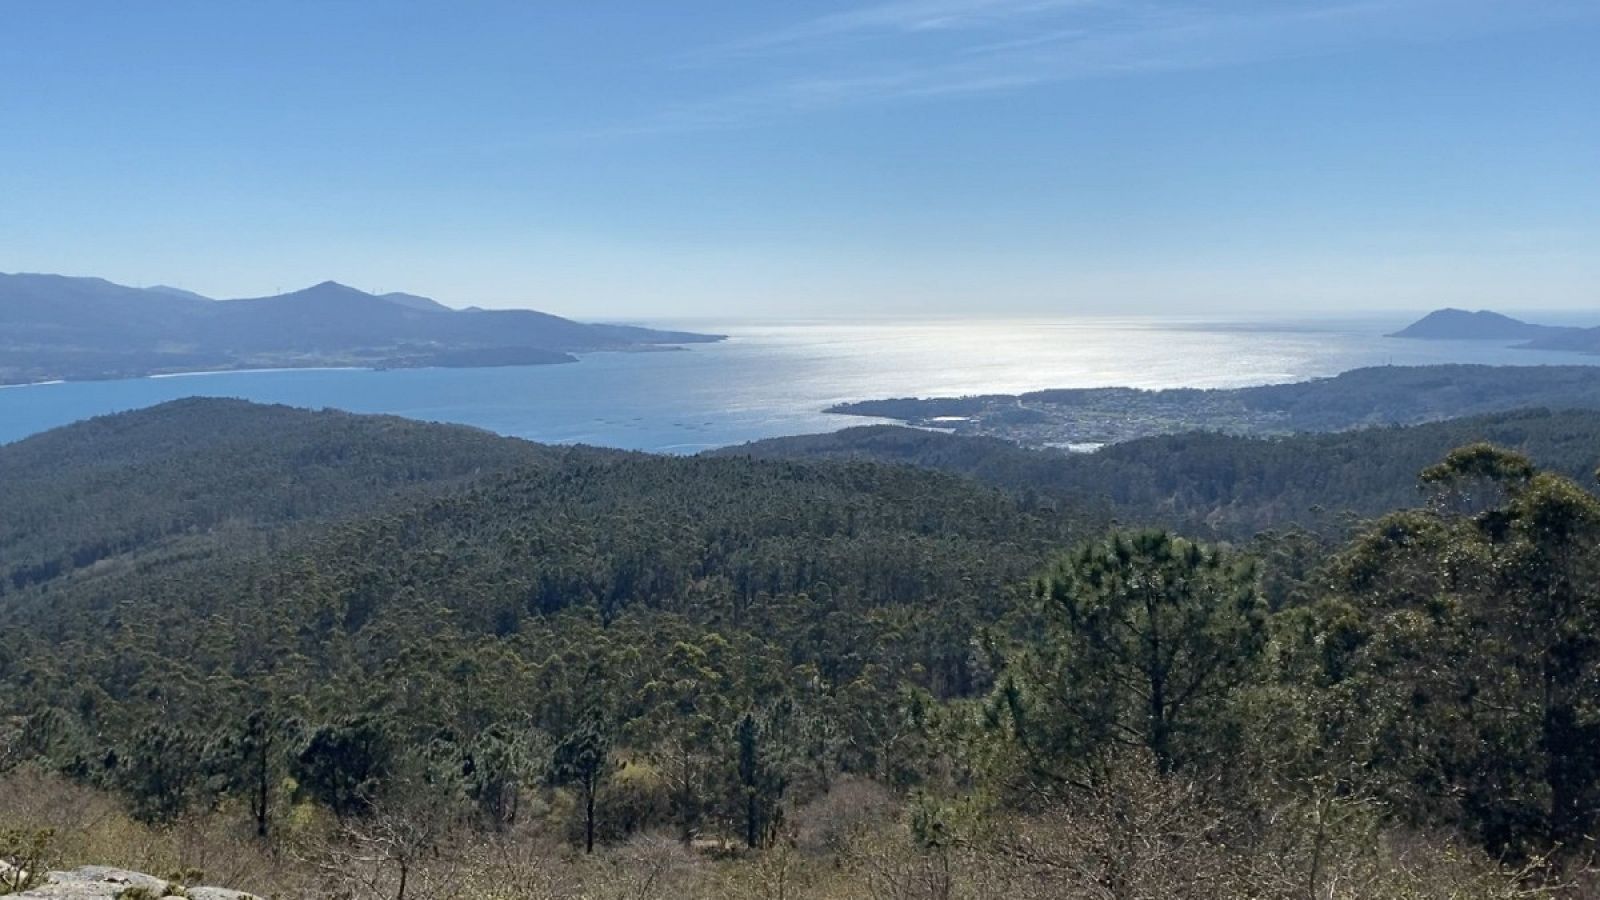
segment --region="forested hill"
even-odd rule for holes
[[[517,466],[554,461],[569,453],[464,427],[429,424],[398,418],[260,405],[235,400],[195,398],[89,420],[0,447],[0,594],[73,571],[159,548],[165,552],[248,543],[272,528],[306,525],[370,511],[427,490],[439,490]]]
[[[609,465],[630,455],[601,449],[548,447],[462,427],[216,399],[189,399],[79,423],[0,448],[0,594],[83,570],[103,571],[114,563],[208,553],[234,553],[324,524],[406,507],[526,467]],[[965,476],[1020,496],[1048,499],[1079,518],[1169,525],[1193,532],[1244,540],[1261,530],[1293,524],[1335,534],[1352,514],[1369,516],[1416,502],[1416,472],[1452,447],[1483,439],[1523,451],[1542,465],[1586,483],[1600,457],[1600,413],[1527,411],[1407,427],[1266,439],[1195,433],[1132,441],[1086,455],[1026,450],[1002,441],[886,426],[849,429],[835,434],[785,438],[716,451],[716,455],[800,461],[836,466],[840,461],[904,464]],[[664,472],[675,471],[671,461],[650,461]]]
[[[207,508],[207,499],[235,498],[262,521],[299,517],[298,537],[276,546],[229,542],[180,557],[158,542],[125,554],[125,564],[74,572],[14,590],[3,601],[9,626],[0,638],[0,713],[90,704],[85,732],[130,735],[157,710],[177,723],[208,728],[241,697],[265,693],[309,718],[388,708],[420,742],[440,727],[472,735],[512,710],[555,732],[572,727],[591,690],[636,697],[679,643],[714,636],[740,674],[729,690],[760,692],[818,677],[873,693],[907,680],[942,693],[971,691],[978,678],[969,640],[1056,550],[1095,530],[1067,510],[1032,506],[968,480],[908,467],[653,457],[584,448],[542,449],[454,428],[195,400],[116,418],[10,448],[33,459],[33,468],[8,460],[8,471],[24,477],[27,520],[48,523],[49,531],[15,526],[0,563],[15,570],[18,547],[89,546]],[[139,489],[105,488],[90,461],[136,430],[169,447],[231,415],[233,437],[169,462],[108,468],[108,480],[142,479]],[[51,476],[40,468],[50,442],[80,446],[82,460]],[[392,502],[398,485],[439,485],[455,478],[459,489]],[[268,444],[228,481],[241,441]],[[316,462],[341,447],[362,458],[318,472]],[[318,508],[295,500],[324,490],[340,493]],[[51,521],[42,510],[70,500],[74,510]],[[149,503],[154,511],[130,521],[125,509]]]
[[[1530,410],[1417,425],[1276,438],[1254,438],[1199,432],[1135,440],[1080,454],[1025,449],[1000,439],[962,436],[897,426],[866,426],[828,434],[772,439],[712,452],[765,459],[874,461],[915,465],[968,476],[1011,491],[1063,498],[1086,507],[1108,502],[1119,519],[1235,538],[1246,538],[1261,530],[1290,524],[1331,532],[1341,529],[1351,513],[1364,518],[1418,502],[1417,472],[1455,447],[1482,440],[1523,452],[1543,466],[1588,485],[1600,457],[1600,412]]]
[[[873,429],[790,442],[788,452],[849,459],[759,459],[774,443],[719,457],[661,457],[584,448],[543,448],[462,428],[199,399],[96,420],[0,449],[6,518],[0,572],[65,558],[60,570],[14,580],[0,606],[0,823],[26,830],[0,847],[8,866],[52,840],[90,833],[82,792],[105,792],[154,835],[191,827],[245,838],[269,863],[248,886],[274,896],[401,896],[401,884],[449,885],[478,847],[509,860],[561,841],[599,850],[670,828],[677,860],[742,843],[761,872],[781,863],[759,850],[792,845],[803,868],[862,884],[886,871],[948,873],[1041,859],[1029,896],[1064,896],[1055,873],[1088,871],[1152,841],[1151,869],[1197,847],[1211,862],[1197,890],[1139,889],[1129,896],[1322,896],[1331,882],[1428,885],[1383,896],[1444,896],[1411,859],[1442,859],[1447,877],[1504,886],[1450,897],[1520,897],[1534,862],[1560,851],[1587,867],[1600,804],[1597,622],[1600,500],[1522,457],[1479,443],[1441,454],[1436,448],[1487,437],[1585,477],[1600,446],[1600,413],[1544,413],[1271,441],[1186,434],[1069,458],[919,432]],[[1125,520],[1187,519],[1243,536],[1255,525],[1321,521],[1308,505],[1327,499],[1426,507],[1389,514],[1336,543],[1292,533],[1214,545],[1155,531],[1114,532],[1094,498],[1105,494]],[[381,893],[330,892],[328,859],[372,860]],[[530,890],[408,892],[405,896],[564,896]],[[575,871],[569,853],[533,859],[520,873]],[[895,896],[980,896],[919,887]],[[773,896],[683,889],[674,896]]]

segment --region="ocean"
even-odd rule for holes
[[[1600,357],[1522,350],[1485,342],[1431,342],[1384,338],[1405,319],[1227,322],[1142,318],[1076,318],[766,322],[678,322],[649,324],[730,334],[728,342],[673,351],[587,354],[578,364],[484,369],[332,370],[237,372],[0,388],[0,444],[86,418],[189,396],[217,396],[464,424],[541,442],[590,444],[667,453],[687,453],[774,436],[830,431],[872,421],[823,413],[834,402],[888,397],[1012,393],[1036,389],[1124,385],[1140,387],[1229,387],[1302,380],[1365,366],[1467,362],[1501,364],[1592,364]]]

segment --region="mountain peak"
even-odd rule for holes
[[[327,292],[332,291],[360,293],[366,294],[366,292],[334,280],[325,280],[302,290],[302,292],[309,291]]]

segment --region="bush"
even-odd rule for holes
[[[639,834],[666,827],[671,821],[670,789],[665,780],[653,766],[643,762],[629,762],[620,768],[599,790],[596,796],[597,837],[604,843],[617,844]],[[576,809],[569,827],[569,837],[581,843],[583,827],[581,811]]]
[[[802,806],[791,815],[790,823],[796,846],[807,854],[838,853],[866,833],[880,828],[896,819],[900,805],[888,789],[873,781],[859,777],[850,776],[835,780],[830,790]]]

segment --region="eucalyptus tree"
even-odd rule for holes
[[[1389,515],[1371,525],[1334,563],[1329,596],[1318,612],[1320,624],[1310,643],[1322,692],[1355,699],[1344,727],[1330,737],[1359,755],[1386,792],[1413,818],[1458,820],[1495,853],[1519,857],[1585,846],[1600,823],[1600,500],[1568,479],[1537,470],[1521,455],[1480,444],[1460,448],[1423,473],[1422,480],[1433,492],[1429,508]]]
[[[611,756],[612,737],[605,726],[597,717],[587,716],[576,728],[557,743],[551,753],[550,778],[552,784],[575,787],[584,810],[584,831],[585,853],[593,853],[596,830],[596,797],[601,787],[616,768]]]

